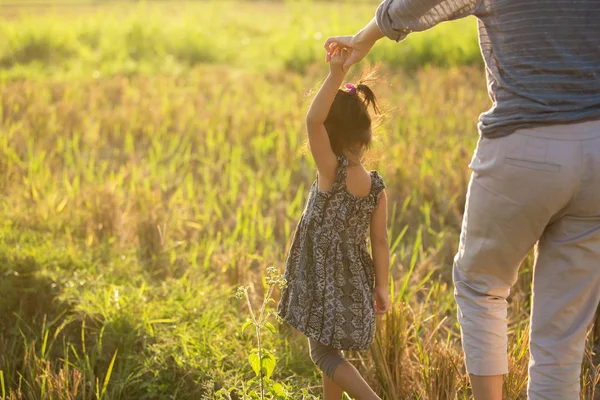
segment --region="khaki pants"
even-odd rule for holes
[[[468,373],[478,375],[499,375],[508,373],[507,348],[507,299],[512,285],[516,282],[519,266],[529,251],[536,245],[536,257],[533,277],[529,377],[528,395],[531,400],[579,400],[579,379],[587,329],[592,321],[600,299],[600,120],[584,123],[520,130],[506,137],[495,139],[480,139],[470,167],[473,171],[468,191],[459,248],[454,265],[455,293]]]

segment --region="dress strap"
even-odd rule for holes
[[[380,196],[382,191],[384,190],[386,186],[383,180],[378,171],[374,170],[375,171],[371,171],[371,181],[372,181],[370,194],[373,198],[376,206],[379,201]]]
[[[338,164],[337,168],[336,169],[336,173],[335,184],[342,185],[346,186],[347,175],[348,159],[344,156],[337,156]]]

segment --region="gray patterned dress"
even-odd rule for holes
[[[366,197],[358,197],[349,192],[346,185],[346,176],[348,161],[345,157],[339,157],[335,181],[331,189],[325,192],[319,191],[316,180],[311,188],[306,206],[295,233],[286,263],[285,277],[288,283],[282,294],[277,313],[287,322],[308,337],[330,347],[342,350],[365,350],[372,342],[374,337],[375,317],[373,290],[375,277],[373,261],[367,247],[367,237],[372,213],[376,207],[381,193],[385,185],[377,171],[371,171],[371,191]]]

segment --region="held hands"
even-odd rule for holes
[[[337,50],[343,49],[347,49],[348,55],[342,67],[346,73],[350,66],[360,61],[366,56],[377,41],[385,36],[378,26],[375,17],[363,29],[353,36],[336,36],[328,38],[324,46],[327,52],[326,61],[329,62]]]
[[[354,36],[338,36],[328,38],[325,44],[325,48],[327,52],[326,59],[327,62],[331,62],[337,53],[341,50],[345,51],[346,54],[342,68],[344,72],[348,72],[350,67],[364,58],[368,53],[373,44],[367,47],[363,44],[357,43]]]
[[[377,314],[383,314],[387,313],[390,309],[390,304],[389,289],[386,287],[375,287],[374,295],[375,299],[375,308]]]
[[[343,68],[348,59],[349,53],[347,49],[343,48],[337,48],[337,49],[328,54],[328,61],[330,65],[330,74],[342,77],[346,74],[348,70]]]

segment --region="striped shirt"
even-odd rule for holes
[[[378,7],[376,20],[381,31],[388,37],[397,41],[404,39],[409,33],[426,30],[441,22],[459,19],[471,15],[478,17],[480,49],[485,62],[488,92],[493,103],[492,107],[480,116],[478,127],[483,136],[491,138],[505,136],[518,129],[553,124],[563,124],[600,119],[600,0],[386,0]]]

